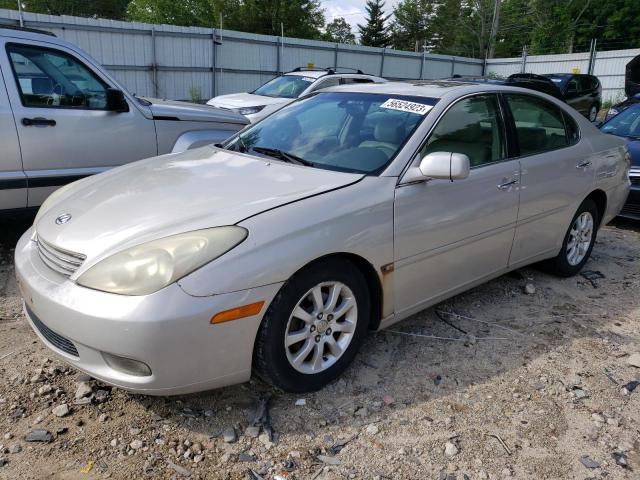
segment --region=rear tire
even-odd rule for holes
[[[336,378],[350,365],[366,335],[370,318],[370,296],[365,278],[355,265],[347,260],[332,258],[311,265],[298,272],[285,283],[269,307],[259,330],[254,351],[254,367],[257,374],[270,383],[286,391],[299,393],[317,390]]]
[[[542,269],[549,273],[563,277],[568,277],[576,275],[581,270],[588,260],[596,240],[597,230],[599,223],[599,216],[596,204],[591,199],[586,199],[579,207],[570,224],[566,234],[559,254],[554,258],[546,261],[541,264]]]
[[[593,123],[594,122],[597,120],[598,109],[598,105],[597,104],[593,104],[590,108],[588,117],[589,121]]]

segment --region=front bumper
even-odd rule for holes
[[[631,187],[626,201],[619,215],[622,217],[640,220],[640,169],[634,168],[630,173]]]
[[[176,283],[150,295],[137,297],[111,294],[82,287],[48,268],[41,260],[29,229],[18,242],[15,255],[17,280],[24,300],[27,319],[36,333],[47,346],[75,367],[104,382],[134,392],[155,395],[173,395],[207,390],[246,381],[250,378],[254,339],[265,311],[282,284],[276,284],[230,293],[205,297],[194,297],[184,292]],[[264,301],[265,305],[258,315],[212,326],[210,319],[215,313],[258,301]],[[151,376],[135,376],[109,366],[103,356],[103,352],[143,362],[151,368]]]

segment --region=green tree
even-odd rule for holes
[[[249,32],[273,35],[280,35],[282,22],[285,36],[312,39],[320,39],[322,34],[321,30],[325,24],[324,14],[318,0],[243,0],[239,10],[241,22],[236,29]]]
[[[325,30],[322,36],[322,40],[338,43],[349,44],[355,44],[355,36],[352,31],[351,27],[341,16],[326,25]]]
[[[25,0],[21,0],[22,5],[25,12],[42,13],[53,15],[68,15],[86,17],[114,19],[124,19],[126,15],[126,11],[129,0]],[[0,0],[0,8],[18,9],[17,0]]]
[[[385,1],[380,0],[367,0],[365,8],[367,16],[365,25],[358,25],[360,36],[360,43],[363,45],[377,47],[387,47],[390,43],[390,37],[387,22],[390,16],[384,14]]]
[[[240,0],[184,0],[180,1],[170,0],[131,0],[128,6],[127,13],[128,20],[147,23],[179,25],[183,26],[220,27],[220,14],[223,14],[223,27],[232,29],[238,22],[237,12],[240,7]]]
[[[434,0],[401,0],[394,9],[393,13],[394,19],[391,25],[392,41],[394,48],[404,50],[410,50],[421,51],[423,46],[432,47],[432,41],[433,37],[432,24],[435,17],[435,4]]]

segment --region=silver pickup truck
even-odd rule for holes
[[[39,206],[52,191],[64,184],[133,161],[166,153],[182,151],[223,140],[246,125],[249,121],[239,114],[209,106],[138,97],[128,92],[103,68],[84,51],[45,32],[0,26],[0,212]]]

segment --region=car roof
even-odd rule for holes
[[[407,81],[405,82],[395,81],[383,83],[367,84],[353,84],[337,86],[324,89],[323,91],[351,92],[364,93],[373,93],[397,95],[414,96],[430,98],[441,98],[453,91],[460,91],[460,93],[470,93],[484,91],[502,90],[507,89],[511,90],[512,88],[501,85],[484,83],[480,84],[471,82],[444,80],[422,80],[420,81]],[[523,89],[516,89],[519,91],[525,90]]]
[[[552,99],[557,103],[562,104],[564,103],[550,95],[540,91],[506,84],[484,83],[444,80],[424,80],[420,81],[395,81],[383,83],[356,84],[342,85],[323,89],[322,92],[347,92],[410,96],[440,99],[452,93],[457,97],[475,93],[504,91],[534,95]]]
[[[351,72],[336,72],[331,69],[323,69],[311,70],[301,69],[284,73],[284,75],[295,76],[302,76],[316,79],[327,76],[335,77],[342,78],[340,77],[362,78],[364,77],[378,79],[382,80],[382,77],[380,77],[355,70]]]

